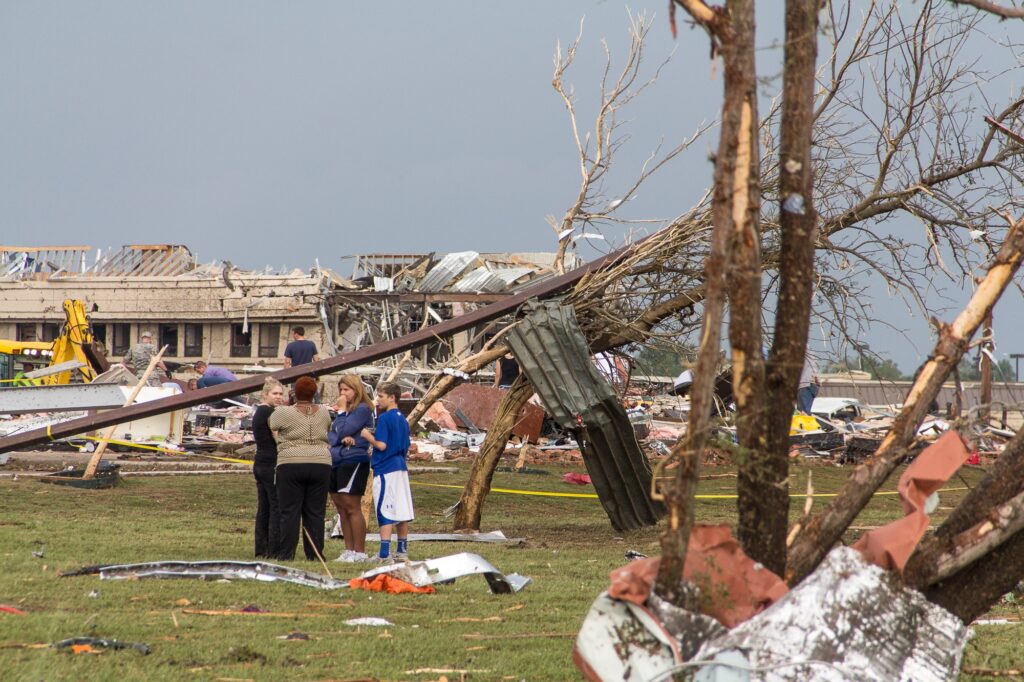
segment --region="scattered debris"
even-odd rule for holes
[[[143,643],[122,642],[118,640],[94,637],[81,636],[66,639],[53,643],[52,647],[59,650],[71,650],[74,654],[89,653],[97,653],[93,649],[109,649],[116,650],[133,649],[145,655],[151,653],[151,648]]]
[[[434,594],[435,588],[431,585],[418,586],[387,573],[381,573],[369,578],[356,578],[349,581],[349,587],[353,589],[387,593],[392,594],[403,594],[407,593],[418,594]]]
[[[488,532],[442,533],[410,533],[407,539],[411,542],[428,542],[432,541],[447,542],[474,542],[500,544],[521,544],[525,542],[525,538],[507,538],[501,530]],[[366,539],[370,541],[380,541],[380,535],[375,533],[366,534]]]
[[[590,475],[576,472],[570,472],[563,475],[562,480],[565,483],[580,485],[591,485],[592,481]]]
[[[15,615],[26,615],[25,611],[14,606],[9,605],[5,604],[0,604],[0,613],[5,613]]]
[[[363,573],[360,579],[368,579],[381,574],[388,574],[418,587],[446,583],[465,576],[476,574],[483,574],[493,594],[505,594],[519,592],[531,582],[531,578],[515,574],[504,574],[480,556],[472,553],[461,553],[444,557],[422,561],[404,562],[372,569]]]
[[[855,550],[841,546],[833,550],[813,574],[767,609],[725,631],[692,612],[687,619],[660,618],[658,603],[615,599],[606,591],[594,602],[578,635],[573,659],[588,680],[661,679],[688,668],[698,672],[694,679],[744,679],[769,681],[798,679],[833,680],[886,680],[945,681],[957,676],[967,638],[967,627],[954,615],[925,599],[921,592],[903,587],[896,576],[864,561]],[[723,674],[726,669],[732,671],[731,677],[713,677],[711,673]],[[703,594],[714,600],[714,591]]]
[[[308,634],[298,631],[294,631],[284,635],[278,636],[277,639],[288,641],[308,641],[312,639]]]
[[[155,562],[90,566],[62,573],[62,577],[99,574],[101,579],[183,578],[195,578],[207,580],[255,580],[265,582],[288,582],[309,587],[331,590],[348,587],[346,582],[309,572],[269,563],[230,561],[165,561]]]
[[[393,626],[394,624],[384,618],[376,617],[361,617],[346,620],[344,624],[351,626],[363,626],[380,627]]]

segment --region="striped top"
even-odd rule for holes
[[[315,413],[308,416],[293,406],[275,408],[267,422],[276,439],[278,448],[277,465],[302,463],[331,465],[331,457],[328,445],[328,435],[332,422],[328,410],[320,405]]]

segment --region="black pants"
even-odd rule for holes
[[[280,541],[281,519],[275,482],[275,466],[271,464],[255,464],[253,470],[257,489],[258,499],[255,523],[255,558],[277,558],[280,551]]]
[[[325,513],[331,468],[329,464],[281,464],[276,469],[276,484],[281,520],[281,541],[279,557],[283,560],[293,560],[300,533],[300,520],[308,535],[301,533],[306,560],[317,560],[317,552],[322,555],[324,544],[324,531]]]

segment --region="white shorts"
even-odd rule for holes
[[[408,472],[403,470],[380,475],[374,475],[373,484],[373,495],[378,525],[387,525],[414,520],[414,512]]]

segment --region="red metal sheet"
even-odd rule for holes
[[[476,384],[465,383],[457,387],[441,400],[458,422],[462,421],[455,412],[456,407],[471,420],[475,426],[481,430],[488,430],[493,421],[496,410],[506,391],[497,388]],[[539,437],[545,413],[542,409],[532,404],[527,404],[521,411],[512,432],[512,434],[536,443]]]

